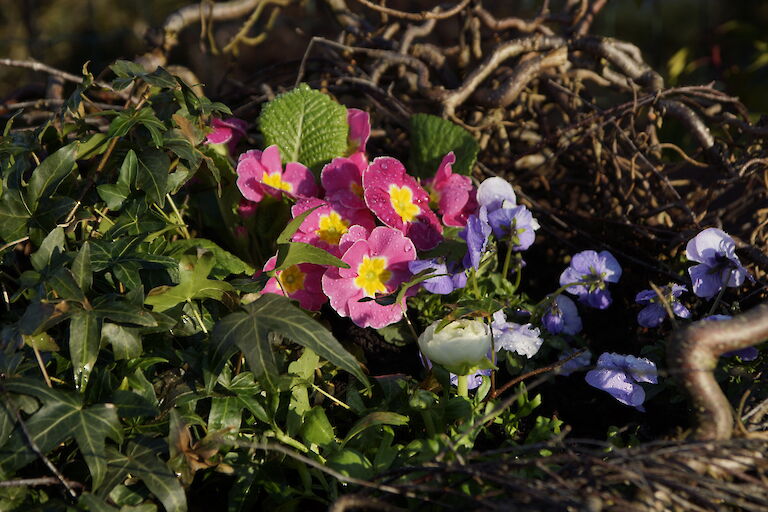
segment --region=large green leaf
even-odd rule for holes
[[[311,168],[319,170],[319,166],[335,157],[343,155],[347,148],[348,125],[346,108],[319,91],[312,90],[307,84],[301,84],[295,89],[279,96],[265,106],[259,119],[259,125],[268,145],[278,144],[284,162],[297,161]]]
[[[177,478],[165,463],[158,458],[155,446],[148,442],[129,442],[125,453],[121,453],[111,447],[107,449],[107,462],[110,472],[104,484],[104,490],[110,489],[124,480],[127,475],[133,475],[141,479],[152,494],[158,498],[168,512],[185,512],[187,508],[186,496],[183,488]]]
[[[122,431],[115,406],[111,404],[97,404],[87,408],[83,407],[82,397],[74,393],[60,391],[48,388],[43,382],[29,379],[12,379],[5,382],[6,392],[34,396],[42,401],[44,405],[24,423],[34,442],[43,453],[48,453],[62,443],[73,437],[85,459],[92,476],[94,489],[100,485],[107,471],[107,465],[105,451],[105,439],[109,437],[118,443],[122,441]],[[16,430],[0,456],[0,467],[9,472],[19,469],[38,458],[25,441],[21,432]]]
[[[452,168],[453,172],[469,175],[477,158],[479,146],[474,137],[463,128],[447,120],[435,116],[424,114],[416,114],[411,119],[411,150],[409,166],[409,171],[418,177],[427,178],[434,176],[444,156],[451,151],[456,155],[456,161]]]
[[[27,233],[27,225],[32,215],[20,191],[15,189],[5,189],[0,200],[0,238],[7,243],[24,237]]]
[[[63,228],[57,227],[48,233],[40,245],[39,249],[30,256],[30,261],[36,270],[41,271],[51,263],[51,259],[57,254],[63,252],[65,245],[65,237]]]
[[[147,305],[153,306],[153,310],[161,312],[171,308],[180,303],[198,299],[212,298],[220,301],[225,293],[235,291],[231,284],[223,281],[211,280],[207,278],[215,262],[213,253],[206,252],[201,255],[186,255],[182,257],[179,266],[179,272],[180,280],[178,285],[157,287],[150,291],[145,301]]]
[[[407,424],[410,419],[406,416],[395,413],[384,411],[377,411],[367,415],[356,422],[350,429],[341,445],[342,448],[353,438],[368,428],[380,425],[385,425],[402,426]]]
[[[71,271],[77,284],[84,293],[90,290],[92,283],[91,258],[90,253],[90,244],[86,241],[80,249],[71,266]]]
[[[69,174],[73,170],[78,149],[79,142],[74,142],[61,148],[46,158],[33,172],[27,187],[26,195],[28,204],[31,210],[35,210],[41,198],[49,196],[53,194],[60,184]]]
[[[115,360],[128,359],[139,357],[142,353],[142,345],[140,336],[137,328],[130,328],[107,322],[103,322],[101,333],[103,341],[112,345]]]
[[[172,257],[179,257],[186,252],[193,248],[198,248],[207,250],[213,253],[215,263],[211,271],[211,277],[218,278],[224,278],[231,274],[245,274],[252,275],[255,271],[255,269],[233,254],[223,249],[215,243],[207,239],[195,238],[193,239],[182,239],[173,242],[167,254]]]
[[[211,346],[216,366],[221,364],[225,354],[231,354],[233,345],[239,347],[244,353],[255,375],[259,376],[275,367],[271,348],[266,339],[266,333],[270,331],[278,333],[297,343],[310,349],[323,358],[352,374],[368,386],[368,380],[362,371],[358,362],[333,336],[324,326],[310,317],[285,297],[274,294],[265,294],[255,301],[245,306],[245,311],[230,314],[218,323],[213,332],[213,342]]]
[[[139,154],[138,159],[137,175],[136,184],[137,188],[145,191],[149,200],[163,206],[168,188],[168,180],[170,164],[170,159],[164,151],[153,149],[146,149]]]

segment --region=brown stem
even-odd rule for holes
[[[721,321],[701,320],[673,333],[669,347],[667,360],[669,368],[680,369],[680,380],[689,396],[694,409],[696,425],[693,435],[698,440],[725,440],[731,438],[733,426],[733,417],[730,404],[716,381],[713,372],[716,367],[718,359],[723,353],[753,346],[768,338],[768,303],[763,303],[747,312],[728,320]]]
[[[355,0],[359,3],[373,10],[400,18],[415,21],[421,21],[431,19],[441,20],[446,19],[455,15],[467,6],[471,0],[462,0],[451,8],[443,12],[425,11],[418,13],[412,13],[398,10],[375,4],[369,0]]]

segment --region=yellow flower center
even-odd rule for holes
[[[265,172],[262,177],[262,182],[264,184],[283,191],[292,192],[293,189],[292,184],[283,181],[280,173],[269,174]]]
[[[286,295],[291,295],[300,290],[304,289],[304,283],[306,274],[299,269],[297,265],[292,265],[278,274],[278,278]]]
[[[387,292],[386,283],[391,277],[391,272],[386,268],[388,260],[384,257],[377,257],[371,258],[364,256],[362,261],[357,269],[358,276],[354,280],[354,284],[359,288],[363,289],[367,297],[374,297],[376,293],[383,293]]]
[[[390,201],[394,209],[404,222],[412,222],[421,211],[419,206],[413,203],[413,194],[410,188],[406,186],[401,187],[391,184],[389,188]]]
[[[338,245],[341,237],[344,234],[348,231],[349,222],[344,220],[336,211],[331,211],[331,213],[327,215],[321,215],[319,219],[319,228],[315,231],[321,240],[332,245]]]

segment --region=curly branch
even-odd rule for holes
[[[764,303],[732,319],[716,322],[704,320],[696,322],[684,329],[673,333],[668,352],[668,364],[670,368],[679,368],[681,372],[680,379],[692,402],[697,424],[693,436],[702,440],[723,440],[731,438],[733,426],[733,417],[730,404],[718,384],[713,373],[719,357],[724,353],[753,346],[768,338],[768,303]]]
[[[635,51],[627,51],[623,45],[618,45],[611,38],[593,37],[585,37],[575,40],[570,48],[584,51],[604,58],[616,67],[620,71],[640,85],[650,90],[659,90],[663,88],[663,78],[642,61],[635,60]]]
[[[486,27],[494,31],[500,31],[512,29],[527,33],[539,32],[545,35],[553,35],[553,31],[548,27],[542,24],[547,20],[548,8],[548,1],[545,1],[540,13],[536,18],[530,21],[515,17],[509,17],[501,19],[496,18],[481,6],[477,6],[474,10],[480,20],[484,23]]]
[[[471,0],[463,0],[448,10],[443,12],[427,11],[423,11],[419,13],[411,13],[398,10],[375,4],[369,0],[355,0],[359,3],[373,10],[400,18],[415,21],[422,21],[430,19],[440,20],[449,18],[455,15],[467,6]]]

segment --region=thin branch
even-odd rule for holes
[[[583,354],[586,350],[580,350],[563,359],[556,361],[556,362],[546,366],[538,368],[515,378],[506,383],[491,394],[491,398],[496,398],[511,387],[529,378],[537,375],[555,370],[562,366],[569,361]]]
[[[411,13],[390,8],[380,5],[375,4],[369,0],[355,0],[359,3],[369,8],[378,12],[394,16],[400,18],[415,21],[422,21],[430,19],[440,20],[449,18],[455,15],[467,6],[471,0],[462,0],[451,8],[444,12],[424,11],[417,13]]]
[[[83,83],[83,77],[66,72],[34,60],[20,60],[4,58],[0,58],[0,66],[14,67],[28,69],[38,72],[42,72],[62,79],[63,80],[79,84]],[[115,92],[120,93],[116,91],[108,84],[101,81],[94,81],[93,84],[99,87]]]

